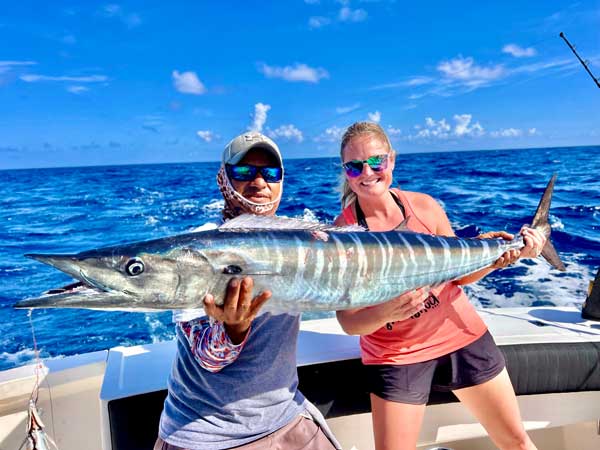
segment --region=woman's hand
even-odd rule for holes
[[[525,245],[520,252],[520,258],[533,258],[538,257],[541,253],[544,247],[546,242],[546,238],[539,230],[531,228],[525,226],[521,229],[520,233],[523,237]]]
[[[546,239],[542,233],[538,230],[527,227],[523,227],[520,232],[524,240],[524,247],[519,250],[510,250],[506,252],[489,267],[493,269],[498,269],[506,267],[521,258],[534,258],[540,255],[546,241]],[[515,236],[504,231],[495,231],[481,234],[477,237],[488,239],[501,238],[507,240],[511,240]]]
[[[336,312],[337,319],[345,332],[351,335],[365,335],[373,333],[388,323],[405,320],[420,311],[423,307],[423,303],[429,296],[429,287],[423,287],[416,290],[410,291],[379,305],[349,310],[342,310]]]
[[[520,250],[509,250],[500,256],[493,264],[488,267],[491,269],[499,269],[504,268],[518,260],[520,255]],[[480,239],[497,239],[512,240],[514,237],[514,235],[503,231],[493,231],[480,234],[477,238]]]
[[[418,289],[407,292],[393,299],[381,304],[378,308],[379,310],[379,314],[385,322],[385,323],[406,320],[421,310],[425,301],[430,296],[430,288],[426,286]]]
[[[246,277],[241,280],[234,278],[228,284],[223,306],[219,306],[214,303],[214,298],[211,294],[207,294],[204,299],[204,309],[207,315],[225,324],[225,328],[229,337],[234,344],[238,344],[243,341],[252,322],[263,305],[272,295],[270,291],[261,292],[252,299],[253,283],[253,278]]]

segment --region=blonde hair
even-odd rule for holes
[[[340,158],[343,163],[344,160],[343,155],[345,147],[354,139],[361,136],[369,135],[382,141],[388,148],[392,158],[396,155],[391,145],[391,143],[387,135],[383,129],[378,123],[366,122],[356,122],[350,126],[348,128],[342,137],[340,148]],[[349,186],[343,167],[342,170],[339,189],[341,195],[341,201],[342,209],[353,203],[356,199],[356,195]]]

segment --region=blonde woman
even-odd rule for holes
[[[520,258],[539,256],[546,239],[539,231],[523,227],[525,246],[521,251],[513,250],[502,255],[492,266],[458,280],[431,289],[424,287],[377,306],[337,312],[337,318],[347,334],[360,335],[361,357],[368,374],[376,450],[415,449],[426,405],[432,386],[439,390],[452,391],[472,412],[486,429],[494,443],[501,449],[535,449],[522,424],[514,391],[506,370],[504,358],[482,320],[468,300],[460,285],[477,281],[497,268],[505,267]],[[386,134],[379,125],[361,121],[349,127],[341,141],[341,158],[344,170],[342,206],[343,210],[336,220],[337,225],[359,224],[371,231],[391,231],[408,218],[407,225],[411,231],[446,236],[455,236],[444,210],[430,195],[391,188],[395,163],[395,153]],[[511,239],[513,235],[503,232],[486,233],[485,237]]]

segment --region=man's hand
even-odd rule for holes
[[[229,337],[234,344],[240,344],[244,339],[252,322],[265,302],[271,297],[272,293],[269,291],[261,292],[252,299],[253,281],[251,277],[246,277],[241,280],[234,278],[228,284],[223,306],[219,306],[214,303],[214,298],[211,294],[207,294],[204,299],[204,308],[207,315],[225,324],[225,328]]]

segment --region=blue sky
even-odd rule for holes
[[[225,143],[246,129],[257,129],[277,140],[286,157],[336,156],[342,130],[356,120],[376,120],[388,131],[398,152],[442,151],[600,144],[600,91],[558,34],[562,30],[600,78],[600,1],[488,2],[461,1],[437,2],[307,0],[224,2],[211,1],[47,2],[25,0],[4,4],[0,29],[0,169],[13,168],[217,160]]]

